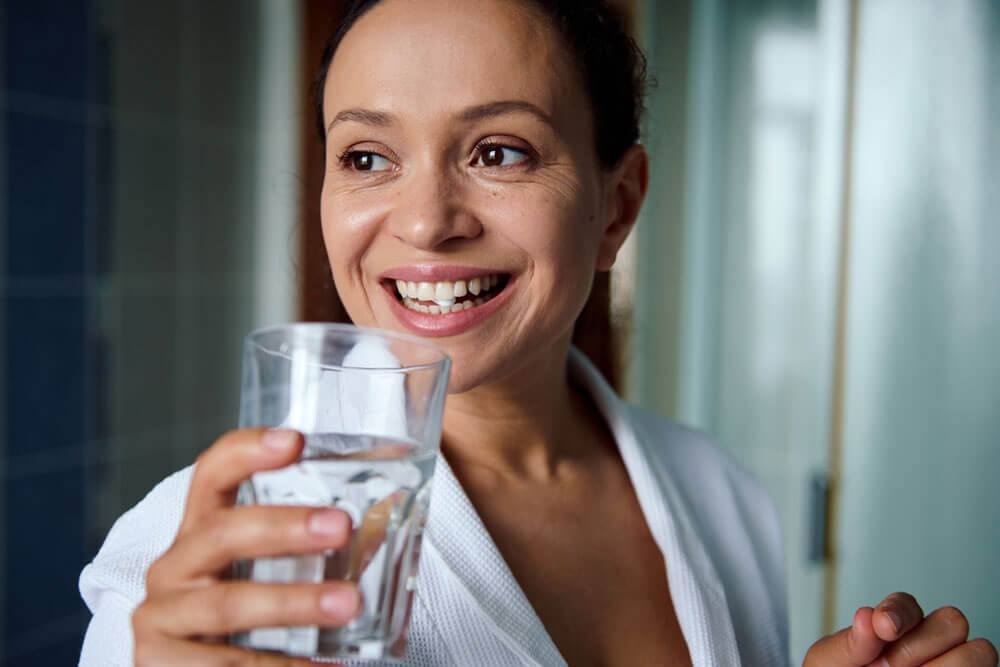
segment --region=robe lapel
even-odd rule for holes
[[[515,664],[511,658],[523,664],[554,667],[566,664],[517,582],[444,457],[439,456],[436,465],[417,588],[419,597],[435,623],[457,664],[483,664],[496,665]]]
[[[571,378],[589,392],[613,434],[652,536],[664,556],[671,596],[694,666],[738,667],[740,662],[732,621],[721,582],[699,535],[692,524],[689,511],[681,500],[668,475],[656,475],[624,405],[592,364],[573,347],[570,353]]]

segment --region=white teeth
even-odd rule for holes
[[[439,301],[450,300],[454,298],[454,288],[453,283],[447,282],[437,282],[435,289],[435,294],[434,298]]]
[[[418,284],[417,296],[420,300],[429,301],[435,299],[435,290],[433,285],[428,282],[422,282]]]
[[[476,296],[482,292],[491,290],[497,286],[501,280],[501,276],[496,274],[481,276],[468,280],[461,280],[453,282],[420,282],[406,281],[399,279],[395,280],[397,291],[401,297],[426,301],[436,300],[441,301],[463,297],[470,293]]]
[[[452,282],[419,282],[396,280],[396,289],[402,298],[403,304],[408,308],[418,312],[437,315],[457,312],[479,306],[490,300],[494,295],[485,293],[497,287],[501,281],[501,276],[494,274]],[[461,301],[456,300],[470,295],[477,298],[468,298]]]
[[[460,302],[446,302],[442,304],[435,302],[435,304],[429,305],[423,304],[416,300],[406,298],[402,301],[406,308],[426,314],[440,314],[455,313],[482,305],[490,300],[485,296]]]

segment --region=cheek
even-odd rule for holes
[[[530,265],[530,281],[528,286],[532,304],[526,321],[545,330],[556,329],[560,331],[572,325],[587,300],[594,276],[600,239],[600,231],[595,207],[587,196],[573,197],[573,193],[546,193],[527,196],[503,198],[493,210],[493,217],[509,241],[523,252]]]
[[[364,290],[363,269],[365,259],[369,254],[376,238],[379,222],[384,217],[384,212],[376,201],[370,204],[349,198],[338,197],[324,193],[321,206],[322,229],[327,256],[338,294],[353,321],[359,324],[369,323],[370,318],[366,304],[367,300]]]
[[[535,270],[547,274],[551,273],[553,279],[566,279],[576,276],[593,274],[600,239],[595,211],[584,200],[578,199],[567,201],[561,198],[544,197],[529,201],[523,201],[508,217],[514,223],[507,223],[511,234],[516,236],[516,241],[531,257]]]

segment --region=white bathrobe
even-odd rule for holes
[[[572,381],[589,393],[613,434],[653,537],[665,559],[668,583],[675,610],[695,667],[787,665],[787,606],[780,532],[774,508],[762,486],[706,437],[620,400],[589,361],[575,348],[569,357]],[[558,666],[566,663],[509,569],[445,460],[438,458],[413,605],[405,666]],[[80,592],[93,615],[84,640],[80,663],[86,667],[110,667],[132,665],[131,612],[144,597],[145,569],[171,544],[178,529],[191,476],[190,467],[169,476],[115,523],[94,561],[85,567],[80,578]]]

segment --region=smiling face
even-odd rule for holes
[[[321,207],[324,236],[335,283],[349,315],[356,324],[414,333],[442,346],[453,359],[450,392],[461,392],[509,377],[557,350],[565,350],[576,318],[588,297],[595,269],[608,269],[625,235],[613,222],[618,206],[609,194],[609,176],[599,165],[593,139],[592,112],[579,75],[554,30],[533,8],[510,0],[384,0],[361,17],[343,38],[330,66],[323,95],[327,148]]]

